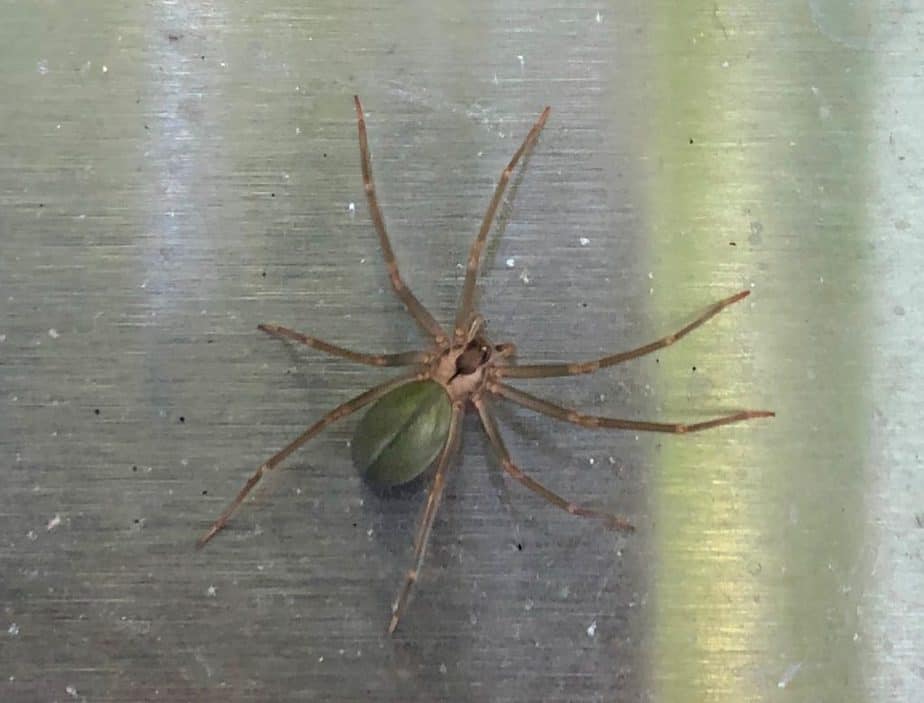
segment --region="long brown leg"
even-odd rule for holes
[[[273,469],[293,452],[311,439],[332,423],[347,416],[399,386],[419,378],[420,374],[415,373],[401,376],[374,387],[357,396],[329,412],[281,450],[266,460],[246,482],[237,495],[206,532],[197,542],[197,548],[201,548],[217,534],[227,523],[232,515],[245,499],[266,472]]]
[[[489,380],[488,385],[489,391],[524,407],[557,419],[589,428],[598,428],[619,429],[680,434],[699,431],[733,423],[757,418],[774,417],[775,413],[771,411],[747,410],[701,422],[689,424],[679,423],[657,423],[587,415],[557,405],[517,389]]]
[[[487,405],[486,400],[482,397],[474,402],[480,416],[485,432],[498,455],[504,470],[513,478],[535,493],[562,510],[574,515],[602,520],[607,527],[627,531],[633,531],[634,527],[625,519],[578,505],[561,497],[524,473],[512,460],[501,436],[495,420]]]
[[[481,253],[496,212],[513,170],[524,153],[530,149],[537,139],[550,113],[550,107],[546,107],[530,130],[522,143],[502,172],[489,205],[485,213],[481,227],[472,245],[467,263],[465,279],[455,321],[454,334],[457,342],[464,336],[473,307],[475,286]]]
[[[275,324],[259,324],[258,329],[278,338],[289,339],[334,356],[345,358],[351,361],[367,365],[383,367],[404,366],[427,363],[432,356],[427,352],[421,351],[410,351],[392,354],[373,355],[350,350]]]
[[[363,110],[359,97],[354,95],[355,108],[357,117],[362,171],[365,192],[371,217],[380,241],[380,245],[393,289],[420,327],[432,337],[439,346],[447,340],[445,332],[429,312],[409,289],[401,277],[385,226],[383,217],[377,201],[376,192],[372,172]]]
[[[427,500],[421,516],[414,542],[414,559],[412,568],[407,572],[405,580],[393,606],[392,615],[387,630],[389,634],[394,632],[406,608],[410,594],[417,579],[425,557],[428,540],[435,517],[441,502],[450,463],[458,447],[461,430],[461,422],[464,406],[460,403],[454,406],[447,441],[439,458],[434,478],[428,492]]]
[[[589,373],[642,356],[671,345],[706,322],[725,308],[747,297],[751,291],[745,290],[713,304],[701,315],[678,331],[638,348],[587,362],[532,365],[514,365],[497,367],[496,374],[501,377],[514,378],[533,378],[556,377]]]

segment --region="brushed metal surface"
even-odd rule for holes
[[[318,701],[908,701],[924,697],[922,393],[922,32],[924,9],[916,2],[642,3],[275,3],[3,3],[0,16],[0,701]],[[507,443],[522,467],[561,493],[628,516],[639,530],[627,538],[561,513],[505,480],[471,416],[413,604],[394,639],[383,635],[389,608],[410,559],[410,542],[422,494],[385,498],[363,485],[348,459],[353,420],[335,426],[285,464],[216,541],[197,554],[192,543],[260,462],[323,412],[388,375],[270,340],[255,325],[272,320],[350,347],[373,351],[404,350],[420,341],[414,325],[391,295],[363,199],[351,95],[365,99],[379,195],[405,278],[440,320],[450,321],[467,251],[502,166],[545,104],[553,116],[507,201],[489,244],[480,298],[493,338],[517,341],[523,360],[578,360],[644,343],[678,327],[709,303],[745,287],[754,294],[673,348],[594,376],[520,384],[591,413],[692,421],[743,407],[775,409],[778,418],[684,437],[591,432],[506,407],[500,414]]]

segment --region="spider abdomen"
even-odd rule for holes
[[[432,380],[408,382],[389,392],[375,402],[357,425],[352,442],[352,454],[353,462],[364,478],[375,484],[383,486],[395,486],[407,483],[419,476],[431,465],[446,443],[450,426],[452,407],[449,396],[442,385]]]

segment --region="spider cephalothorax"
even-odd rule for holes
[[[201,547],[220,531],[264,474],[273,468],[330,424],[366,406],[371,406],[359,423],[352,442],[353,461],[366,479],[383,486],[404,485],[436,465],[414,542],[414,558],[394,605],[387,631],[395,630],[424,560],[429,534],[443,494],[450,461],[458,448],[462,414],[469,405],[473,406],[506,474],[557,507],[575,515],[597,519],[610,528],[629,531],[635,528],[625,519],[571,502],[524,473],[513,461],[503,441],[489,404],[489,397],[499,397],[557,419],[590,428],[603,428],[683,434],[755,418],[772,416],[773,412],[747,410],[692,424],[651,422],[585,415],[504,384],[504,378],[538,378],[585,374],[632,359],[671,345],[728,306],[745,298],[750,291],[742,291],[715,303],[682,329],[635,349],[583,362],[521,365],[513,362],[515,347],[510,343],[492,345],[485,333],[484,319],[474,309],[475,284],[483,247],[512,172],[521,157],[535,144],[551,110],[546,107],[502,173],[468,256],[464,284],[451,335],[446,332],[408,288],[401,277],[378,204],[372,175],[363,110],[358,97],[354,97],[359,135],[362,174],[367,201],[393,289],[430,341],[425,350],[379,355],[356,352],[274,324],[259,325],[261,331],[366,365],[412,367],[413,371],[371,388],[329,412],[259,467],[197,544]]]

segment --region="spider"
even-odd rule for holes
[[[447,332],[407,286],[400,273],[379,206],[371,168],[364,113],[359,97],[354,95],[364,190],[393,291],[431,342],[425,350],[377,355],[350,350],[273,323],[257,326],[262,331],[356,363],[384,367],[409,367],[413,370],[363,392],[327,413],[265,462],[249,478],[234,499],[196,543],[200,549],[219,532],[265,474],[332,423],[372,405],[355,430],[352,459],[366,479],[378,485],[392,486],[410,482],[436,463],[413,544],[413,560],[395,600],[386,631],[393,634],[404,612],[422,567],[431,530],[442,499],[451,462],[459,447],[462,415],[472,405],[505,473],[559,509],[578,516],[595,519],[614,530],[634,531],[633,525],[626,519],[573,502],[557,494],[524,472],[513,460],[504,443],[490,405],[497,397],[559,420],[586,427],[683,434],[757,418],[775,416],[772,411],[746,410],[692,424],[651,422],[588,415],[561,406],[508,385],[505,380],[583,375],[652,353],[675,343],[724,309],[750,295],[746,289],[713,304],[683,328],[641,347],[583,362],[544,364],[516,364],[514,343],[492,343],[487,336],[485,320],[474,308],[474,295],[481,254],[510,177],[518,162],[534,145],[550,114],[550,107],[544,109],[501,174],[468,257],[462,291],[453,326]]]

